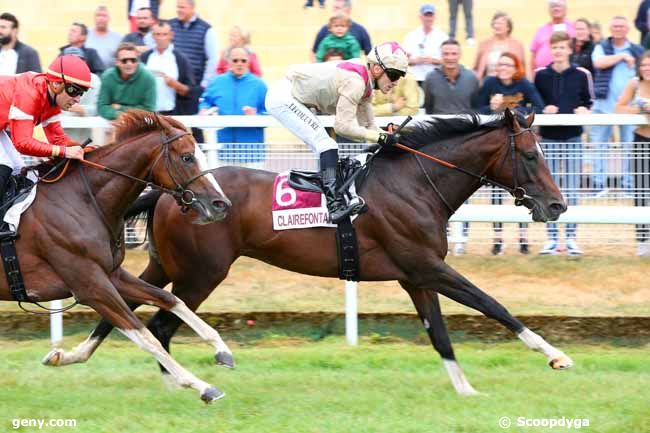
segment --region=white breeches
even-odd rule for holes
[[[315,153],[320,154],[325,151],[338,148],[338,144],[329,136],[324,127],[315,115],[304,105],[292,96],[291,87],[291,82],[286,78],[269,86],[265,101],[267,111],[272,115],[285,127],[309,146]]]
[[[0,165],[4,165],[13,168],[13,174],[17,174],[25,165],[22,155],[16,150],[9,136],[6,131],[0,131]]]

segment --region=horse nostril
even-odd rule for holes
[[[560,214],[566,211],[567,208],[565,204],[564,203],[556,202],[551,204],[550,205],[550,209],[556,214]]]
[[[226,201],[217,199],[218,200],[213,200],[212,203],[213,206],[220,211],[224,211],[228,209],[229,209],[230,206]]]

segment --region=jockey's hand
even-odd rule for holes
[[[381,147],[390,147],[399,142],[400,136],[399,134],[387,133],[381,133],[379,138],[378,143]]]
[[[77,159],[79,160],[84,159],[84,149],[80,146],[69,146],[65,148],[65,157],[69,159]]]

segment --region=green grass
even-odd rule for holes
[[[519,342],[503,344],[459,343],[456,352],[470,382],[485,395],[469,398],[456,395],[437,355],[430,346],[394,341],[387,343],[375,338],[364,338],[358,348],[347,347],[339,336],[316,343],[275,335],[234,349],[237,365],[234,371],[212,365],[211,348],[191,338],[181,338],[174,346],[174,357],[192,372],[226,391],[227,397],[206,407],[192,390],[166,391],[160,381],[157,367],[152,358],[121,338],[111,338],[87,364],[55,369],[41,366],[38,362],[48,349],[47,340],[20,341],[0,339],[0,431],[40,431],[32,428],[11,429],[11,420],[17,418],[77,419],[77,428],[59,428],[51,431],[155,433],[174,432],[236,432],[240,433],[305,432],[439,433],[450,432],[492,433],[502,431],[540,433],[574,431],[560,428],[550,430],[540,427],[500,429],[497,422],[502,416],[537,418],[588,418],[588,432],[648,432],[647,417],[650,392],[650,366],[647,347],[579,346],[562,347],[576,362],[574,370],[558,372],[548,368],[542,355],[529,351]],[[80,334],[65,339],[65,346],[70,348],[84,337]]]

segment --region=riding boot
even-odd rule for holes
[[[3,205],[7,186],[9,180],[13,171],[11,167],[4,165],[0,165],[0,205]],[[7,224],[0,220],[0,241],[9,238],[15,237],[16,233],[12,230],[10,230]],[[5,210],[1,212],[3,217],[7,209],[3,209]]]
[[[331,149],[320,154],[320,165],[323,187],[324,192],[327,200],[327,205],[331,222],[337,224],[354,211],[355,207],[347,205],[344,196],[336,193],[339,186],[339,181],[337,173],[338,159],[338,149]]]

